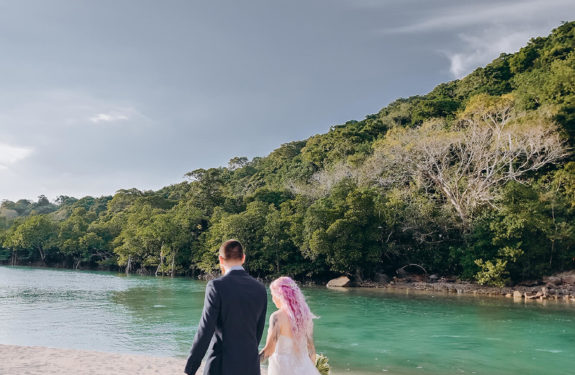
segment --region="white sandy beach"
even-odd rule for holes
[[[164,357],[157,357],[138,355],[129,355],[77,350],[48,348],[44,347],[0,345],[0,375],[129,375],[184,374],[185,359]],[[262,375],[266,374],[265,369],[262,369]],[[203,373],[198,370],[198,374]]]

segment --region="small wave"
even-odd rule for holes
[[[562,350],[552,349],[536,349],[536,351],[544,352],[555,353],[559,353],[563,352]]]
[[[430,337],[435,338],[446,338],[444,337],[451,338],[466,338],[470,336],[453,335],[433,335]]]
[[[168,307],[166,305],[162,305],[158,304],[159,305],[153,305],[154,308],[161,308]]]

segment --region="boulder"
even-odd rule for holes
[[[560,277],[554,276],[548,276],[550,277],[546,277],[542,280],[549,286],[557,286],[562,284],[562,281]]]
[[[417,282],[425,282],[426,280],[426,275],[424,274],[411,274],[407,279],[408,281]]]
[[[331,280],[327,283],[327,287],[346,287],[350,285],[350,279],[346,276],[342,276]]]
[[[375,281],[379,283],[384,283],[386,284],[390,282],[391,280],[389,276],[385,274],[381,273],[376,273],[375,277]]]
[[[520,291],[514,291],[513,294],[513,298],[520,299],[524,296],[523,295]]]
[[[528,287],[533,287],[537,286],[541,284],[541,281],[535,280],[525,280],[521,282],[517,285]]]
[[[443,276],[445,277],[441,277],[439,281],[447,283],[454,283],[458,280],[455,277],[451,276]]]
[[[571,285],[575,285],[575,273],[571,273],[567,274],[564,274],[561,279],[562,279],[563,284]]]

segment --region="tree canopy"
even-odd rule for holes
[[[399,99],[365,119],[332,126],[327,133],[282,145],[264,158],[233,157],[225,167],[190,170],[183,182],[154,191],[142,191],[134,188],[119,190],[114,196],[77,198],[61,196],[51,203],[44,195],[36,200],[3,201],[0,207],[0,262],[15,264],[42,264],[75,267],[96,267],[159,275],[202,275],[217,271],[216,251],[222,241],[234,237],[245,245],[250,273],[263,278],[287,274],[295,278],[321,280],[341,273],[367,280],[383,273],[391,275],[407,264],[418,264],[433,273],[454,275],[492,285],[518,282],[575,267],[575,162],[572,151],[575,140],[575,22],[561,24],[547,37],[533,39],[516,54],[505,54],[462,79],[441,84],[426,95]]]

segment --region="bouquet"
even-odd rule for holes
[[[329,375],[330,373],[330,366],[328,362],[328,358],[324,355],[320,354],[316,356],[316,361],[315,366],[321,375]]]

